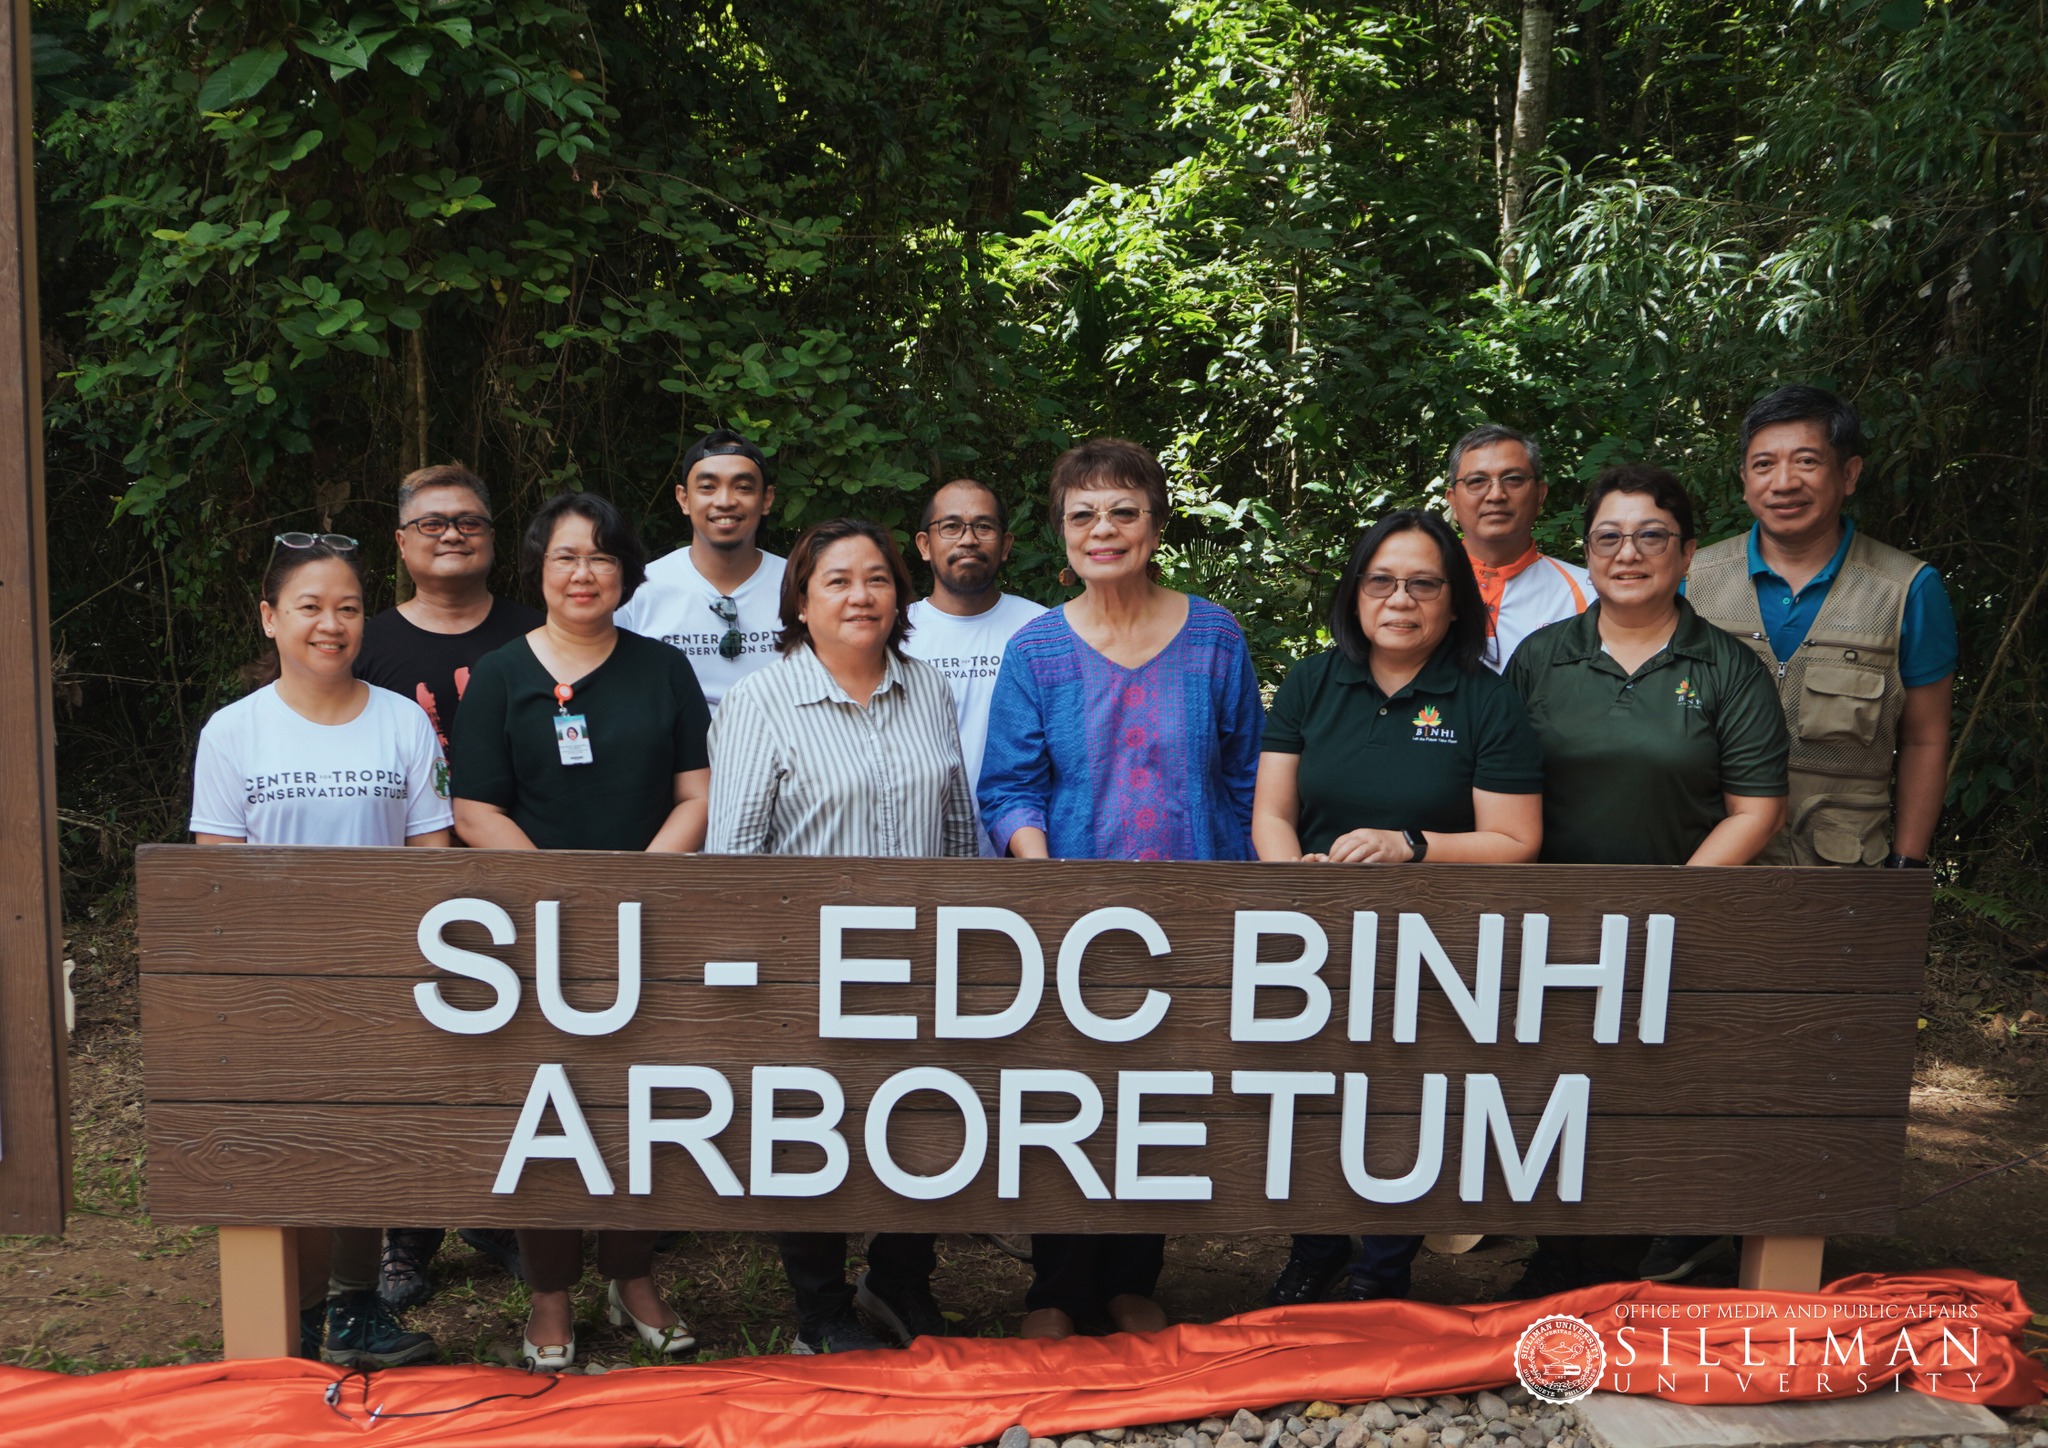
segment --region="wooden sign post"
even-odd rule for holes
[[[1878,871],[1434,866],[1414,870],[1262,865],[870,860],[164,846],[144,850],[139,869],[151,1214],[238,1229],[263,1305],[229,1351],[286,1351],[292,1227],[416,1220],[482,1226],[1196,1232],[1636,1232],[1744,1234],[1752,1280],[1817,1286],[1822,1235],[1894,1227],[1930,892],[1926,879]]]
[[[59,1233],[70,1198],[62,998],[51,673],[40,415],[40,345],[37,319],[28,0],[13,0],[0,9],[0,152],[13,167],[0,191],[0,658],[6,661],[5,685],[0,692],[0,938],[0,1233]]]

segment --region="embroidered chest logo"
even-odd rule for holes
[[[1702,707],[1698,691],[1689,680],[1682,678],[1675,687],[1674,694],[1681,709],[1698,710]]]
[[[1414,728],[1413,742],[1430,742],[1452,744],[1457,743],[1457,735],[1454,729],[1443,724],[1440,711],[1434,705],[1424,705],[1411,721]]]

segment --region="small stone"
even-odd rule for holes
[[[1229,1426],[1225,1421],[1213,1417],[1202,1420],[1197,1427],[1198,1432],[1213,1436],[1222,1434]]]
[[[1306,1423],[1305,1417],[1299,1414],[1288,1416],[1284,1427],[1287,1433],[1298,1435]]]
[[[1265,1436],[1265,1422],[1249,1410],[1240,1408],[1229,1423],[1230,1430],[1237,1433],[1249,1442],[1262,1442]]]
[[[1508,1413],[1508,1404],[1499,1396],[1491,1392],[1482,1391],[1476,1397],[1473,1404],[1475,1413],[1484,1420],[1504,1420]]]
[[[1462,1399],[1454,1395],[1443,1395],[1434,1399],[1434,1406],[1442,1410],[1447,1418],[1457,1415],[1465,1411],[1465,1404]]]
[[[586,1365],[586,1375],[602,1375],[608,1373],[611,1369],[603,1363],[593,1362]]]
[[[1506,1420],[1496,1420],[1489,1422],[1486,1426],[1486,1431],[1497,1438],[1504,1439],[1517,1436],[1518,1431],[1514,1424]]]
[[[1385,1401],[1376,1401],[1364,1404],[1360,1411],[1360,1419],[1368,1429],[1391,1432],[1401,1424],[1391,1404]]]
[[[1318,1426],[1309,1426],[1296,1436],[1297,1448],[1321,1448],[1326,1440],[1323,1432]]]
[[[2048,1430],[2042,1430],[2034,1433],[2029,1442],[2031,1448],[2048,1448]]]
[[[1095,1448],[1091,1438],[1077,1435],[1065,1440],[1060,1448]]]
[[[1126,1429],[1113,1427],[1093,1430],[1092,1436],[1100,1442],[1123,1442],[1126,1436]]]
[[[1501,1391],[1500,1397],[1511,1406],[1529,1401],[1529,1395],[1526,1389],[1518,1383],[1504,1387]]]
[[[1234,1430],[1227,1431],[1216,1439],[1214,1448],[1252,1448],[1253,1440],[1248,1440]]]
[[[1260,1441],[1260,1448],[1277,1448],[1278,1442],[1284,1433],[1284,1426],[1280,1420],[1276,1418],[1267,1424],[1266,1430]]]
[[[1375,1432],[1368,1439],[1368,1448],[1391,1448],[1390,1440],[1386,1435]]]
[[[1058,1444],[1053,1440],[1035,1437],[1029,1440],[1028,1448],[1059,1448]]]
[[[1296,1434],[1282,1430],[1276,1437],[1276,1448],[1301,1448],[1301,1441]]]
[[[997,1448],[1031,1448],[1031,1435],[1022,1425],[1014,1425],[1004,1431],[998,1441]]]
[[[1522,1430],[1520,1440],[1524,1448],[1545,1448],[1549,1441],[1549,1435],[1544,1434],[1537,1428],[1532,1426]]]
[[[1396,1430],[1389,1438],[1390,1448],[1427,1448],[1429,1436],[1428,1431],[1418,1423],[1409,1423]]]
[[[1302,1413],[1303,1418],[1310,1421],[1333,1419],[1342,1416],[1342,1410],[1335,1404],[1321,1400],[1317,1400],[1308,1404]]]
[[[1443,1429],[1440,1435],[1440,1442],[1443,1448],[1462,1448],[1467,1439],[1466,1429],[1453,1425]]]
[[[1571,1448],[1592,1448],[1591,1441],[1587,1435],[1582,1433],[1574,1435]]]
[[[1535,1425],[1546,1441],[1555,1436],[1564,1428],[1564,1419],[1558,1415],[1547,1415],[1537,1419]]]
[[[1991,1448],[1988,1440],[1976,1435],[1964,1435],[1960,1441],[1960,1448]]]
[[[1370,1430],[1364,1422],[1353,1421],[1342,1428],[1331,1444],[1329,1448],[1362,1448]]]
[[[1393,1397],[1385,1400],[1388,1406],[1396,1413],[1409,1416],[1419,1415],[1425,1411],[1425,1405],[1413,1399],[1402,1397]]]

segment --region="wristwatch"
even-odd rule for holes
[[[1421,831],[1409,829],[1403,831],[1403,837],[1412,850],[1411,863],[1419,863],[1426,859],[1428,844],[1424,835]]]
[[[1882,861],[1881,867],[1895,869],[1927,869],[1931,867],[1926,859],[1910,857],[1894,852]]]

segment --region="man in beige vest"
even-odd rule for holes
[[[1698,551],[1688,575],[1687,596],[1701,616],[1750,642],[1777,679],[1792,745],[1788,824],[1758,863],[1925,868],[1945,789],[1957,648],[1954,615],[1938,575],[1922,561],[1861,534],[1841,513],[1862,471],[1860,421],[1848,403],[1817,387],[1791,385],[1760,400],[1743,419],[1741,468],[1745,500],[1756,520],[1749,533]]]

